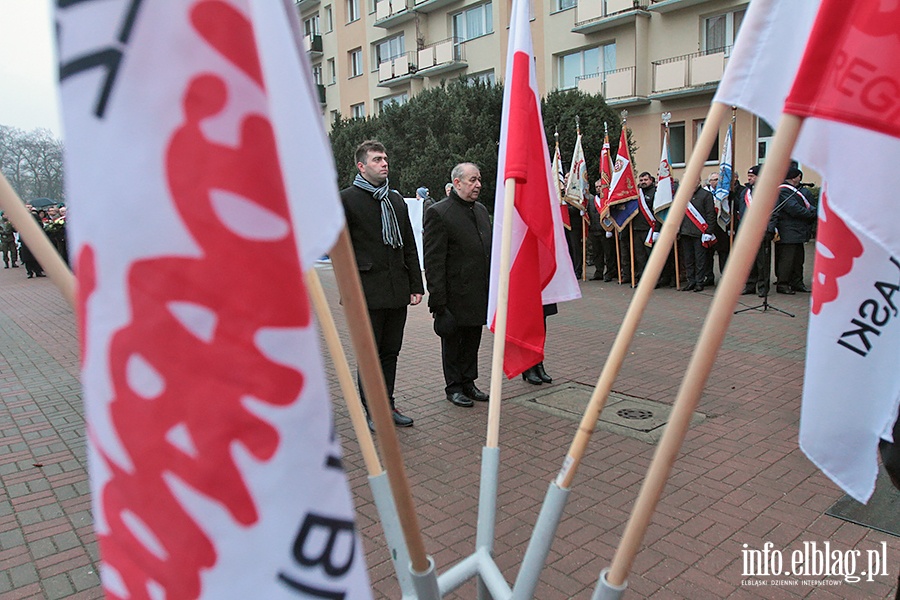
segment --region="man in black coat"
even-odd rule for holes
[[[366,141],[358,146],[355,155],[358,172],[352,186],[341,191],[341,198],[360,276],[395,424],[402,427],[413,426],[413,420],[396,410],[393,395],[398,357],[402,344],[408,306],[421,303],[424,291],[414,235],[405,202],[398,192],[388,188],[388,162],[385,147],[378,141]],[[368,414],[368,408],[361,384],[360,396]],[[370,418],[369,428],[375,430]]]
[[[709,255],[706,245],[716,238],[710,233],[712,225],[716,218],[714,202],[712,194],[700,186],[699,178],[694,184],[696,188],[688,207],[688,213],[684,218],[680,226],[679,249],[684,261],[686,281],[680,291],[703,291],[704,287],[703,278]]]
[[[630,260],[632,239],[634,246],[634,260],[635,286],[639,282],[649,257],[650,247],[646,245],[650,232],[654,229],[655,221],[653,217],[653,206],[657,185],[651,173],[645,171],[638,176],[638,186],[644,196],[644,207],[639,206],[639,212],[630,222],[631,231],[625,230],[620,235],[623,270],[623,276],[627,282],[630,278]]]
[[[779,188],[779,196],[775,209],[778,238],[775,245],[776,292],[786,294],[811,291],[803,284],[804,243],[808,241],[817,216],[815,207],[798,187],[802,177],[802,171],[792,166],[788,171],[784,182]]]
[[[472,407],[473,400],[487,401],[489,396],[476,387],[478,350],[487,316],[492,228],[487,209],[477,201],[481,188],[480,168],[471,163],[462,163],[454,167],[451,176],[453,187],[449,196],[428,209],[424,221],[424,264],[429,296],[428,305],[435,318],[435,329],[441,337],[442,361],[447,399],[457,406]]]

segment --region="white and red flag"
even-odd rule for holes
[[[571,222],[568,210],[568,204],[561,199],[562,190],[565,189],[566,180],[562,165],[562,161],[558,141],[557,142],[555,148],[554,156],[550,171],[557,176],[555,191],[556,191],[556,197],[560,206],[560,214],[562,223],[565,228],[571,230]]]
[[[617,151],[617,156],[614,164],[608,204],[611,207],[638,199],[638,190],[628,147],[625,127],[623,123],[619,145]]]
[[[601,225],[606,231],[611,231],[615,228],[615,224],[610,217],[609,212],[609,194],[613,170],[608,133],[604,132],[604,140],[600,156],[599,167],[601,186],[597,191],[595,198],[596,205],[601,218]]]
[[[354,511],[333,429],[329,397],[312,312],[301,274],[333,243],[343,224],[331,156],[305,58],[297,47],[293,3],[268,0],[162,0],[151,2],[59,2],[58,25],[72,251],[78,282],[78,308],[93,508],[105,592],[108,598],[371,598],[360,540],[354,525]]]
[[[793,156],[819,171],[827,182],[828,200],[821,202],[799,444],[810,459],[849,494],[863,503],[871,496],[877,475],[877,446],[880,438],[891,439],[890,430],[897,416],[900,382],[895,363],[900,350],[900,330],[897,323],[900,285],[900,227],[893,208],[897,189],[892,176],[872,177],[861,188],[858,173],[892,173],[900,157],[900,113],[893,90],[900,89],[900,8],[876,2],[845,3],[834,0],[777,1],[755,0],[750,6],[736,46],[715,100],[748,108],[775,126],[782,111],[806,117]]]
[[[515,179],[515,205],[513,213],[508,315],[503,372],[511,378],[542,361],[545,336],[542,305],[579,298],[580,292],[566,244],[554,186],[557,175],[551,171],[541,113],[529,20],[528,0],[514,0],[512,7],[498,164],[488,317],[488,325],[494,330],[498,290],[506,179]]]
[[[654,197],[653,211],[655,216],[660,221],[664,221],[667,215],[669,208],[673,201],[673,192],[671,166],[669,162],[668,145],[668,127],[665,132],[663,141],[660,161],[658,169],[658,179],[657,188]]]

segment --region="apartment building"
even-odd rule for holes
[[[714,92],[721,78],[748,4],[746,0],[531,0],[532,26],[538,80],[542,96],[555,89],[577,88],[591,94],[602,94],[610,106],[627,111],[628,124],[638,146],[636,165],[639,170],[656,171],[663,137],[662,113],[670,113],[670,159],[677,179],[700,133]],[[356,117],[376,115],[387,103],[404,103],[420,91],[461,75],[492,82],[503,79],[511,0],[300,0],[296,4],[302,20],[325,119],[330,124],[338,115]],[[773,132],[768,124],[740,110],[736,115],[736,167],[742,175],[749,166],[763,160]],[[725,130],[723,124],[718,142],[708,157],[710,168],[717,163]],[[585,135],[603,135],[599,132],[584,131]]]

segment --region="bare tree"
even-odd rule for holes
[[[0,170],[23,200],[28,201],[35,198],[48,198],[62,202],[65,200],[63,181],[63,144],[48,129],[37,129],[27,132],[20,129],[0,125]]]

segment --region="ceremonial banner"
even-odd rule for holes
[[[105,592],[108,598],[226,599],[371,598],[361,545],[331,417],[328,391],[302,273],[333,244],[343,224],[332,160],[304,54],[298,50],[294,3],[269,0],[161,0],[140,3],[61,2],[57,12],[72,251],[78,282],[78,315],[94,516]]]
[[[506,344],[503,369],[508,378],[512,378],[543,360],[544,330],[542,305],[579,298],[580,292],[569,255],[558,208],[558,197],[553,190],[557,176],[550,168],[542,119],[529,22],[529,6],[527,0],[514,0],[512,7],[498,165],[488,318],[488,324],[493,332],[497,303],[506,179],[515,179],[515,204],[513,217],[509,296]]]
[[[613,170],[608,133],[605,133],[603,146],[601,151],[599,168],[601,185],[601,189],[598,189],[595,198],[596,205],[601,218],[601,225],[605,230],[610,231],[614,230],[615,225],[609,215],[609,196]]]
[[[612,207],[618,204],[636,200],[638,196],[636,181],[628,147],[625,128],[623,124],[613,172],[608,204]]]
[[[561,199],[561,192],[565,187],[565,174],[562,167],[562,162],[558,141],[555,148],[553,161],[551,167],[551,172],[557,174],[556,197],[560,207],[560,214],[562,223],[565,228],[571,230],[571,223],[568,210],[568,204]]]
[[[668,130],[666,130],[663,141],[662,150],[658,171],[658,178],[657,189],[654,198],[653,212],[658,220],[664,221],[669,208],[673,201],[673,191],[671,169],[668,156]]]
[[[719,179],[714,193],[714,197],[717,215],[717,220],[720,227],[724,230],[728,229],[731,218],[732,209],[731,209],[729,196],[731,192],[733,176],[733,127],[730,123],[727,129],[723,150],[720,161]]]
[[[891,209],[896,193],[893,177],[874,177],[860,194],[859,172],[891,173],[900,154],[900,129],[895,94],[900,71],[900,11],[873,2],[845,3],[832,0],[781,1],[756,0],[750,5],[734,52],[715,100],[749,109],[775,125],[782,110],[806,117],[793,156],[819,171],[828,183],[828,200],[819,211],[825,226],[818,237],[799,445],[816,465],[857,500],[865,502],[873,492],[877,471],[877,445],[880,438],[890,439],[890,429],[897,414],[900,381],[895,366],[886,367],[884,356],[897,357],[894,291],[900,289],[899,271],[892,271],[900,254],[900,229]],[[850,380],[855,384],[850,397],[844,387]],[[866,148],[866,152],[846,152],[846,148]]]
[[[566,182],[565,198],[572,204],[582,210],[585,210],[587,202],[591,200],[587,170],[582,145],[582,135],[578,133],[572,159],[570,170]]]

